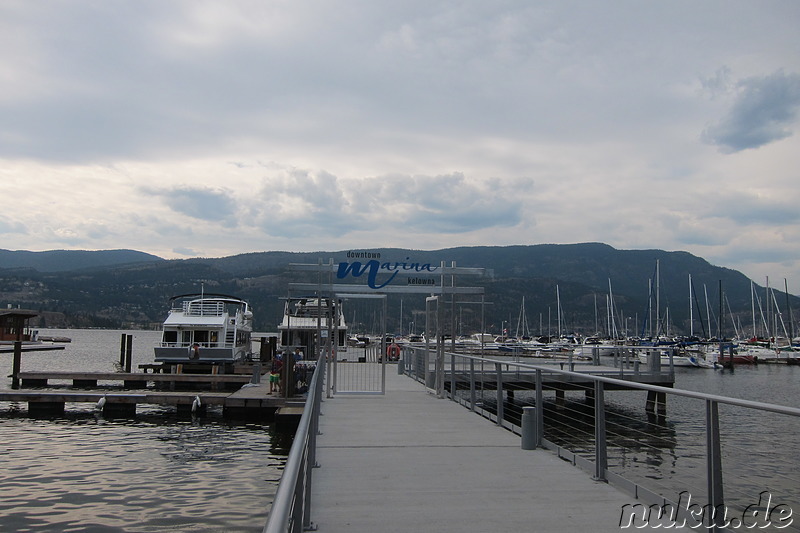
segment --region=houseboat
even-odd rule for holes
[[[232,296],[205,293],[181,295],[170,298],[170,307],[168,315],[163,324],[161,341],[155,348],[155,361],[166,363],[197,363],[218,364],[231,363],[243,360],[250,354],[253,323],[253,315],[248,302]]]
[[[284,348],[300,348],[307,354],[315,353],[316,347],[315,339],[319,328],[323,341],[331,334],[336,340],[336,348],[337,354],[347,353],[348,335],[344,314],[341,309],[341,301],[328,298],[312,298],[288,298],[285,304],[284,313],[281,323],[278,327],[280,336],[280,345]]]

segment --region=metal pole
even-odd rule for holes
[[[542,370],[538,369],[536,371],[536,389],[535,393],[536,417],[536,447],[541,446],[544,433],[544,415],[543,392],[542,390],[543,382]]]
[[[451,352],[450,362],[451,366],[450,377],[450,398],[454,401],[456,401],[456,354],[453,352]]]
[[[502,375],[502,368],[500,362],[495,363],[496,381],[496,396],[497,408],[496,407],[497,414],[497,425],[502,426],[502,422],[504,417],[503,388]]]
[[[387,328],[387,295],[383,295],[382,301],[383,303],[382,326],[382,339],[381,348],[382,352],[381,363],[381,393],[385,395],[386,389],[386,360],[388,359],[386,342]]]
[[[606,428],[605,419],[604,390],[603,384],[600,380],[594,382],[595,406],[595,472],[593,479],[600,481],[606,481],[605,472],[607,468]]]
[[[476,395],[475,372],[475,368],[474,359],[470,358],[470,407],[471,411],[475,411],[476,403]]]
[[[444,344],[442,322],[442,311],[441,300],[437,297],[436,306],[436,371],[437,397],[441,399],[444,398]],[[442,262],[442,267],[444,267],[444,262]]]
[[[724,520],[724,502],[722,468],[719,423],[718,403],[710,398],[706,403],[706,425],[707,447],[707,481],[709,500],[712,512],[708,519],[710,530],[716,533],[721,530]]]

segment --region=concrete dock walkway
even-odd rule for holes
[[[317,453],[318,468],[313,472],[311,518],[320,532],[329,533],[514,531],[525,532],[565,531],[618,532],[622,505],[636,503],[632,498],[604,483],[593,481],[589,475],[545,450],[521,450],[519,437],[455,403],[429,394],[424,386],[405,376],[398,376],[393,365],[387,368],[385,396],[339,395],[322,403]]]

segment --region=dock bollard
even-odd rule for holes
[[[250,384],[260,384],[261,380],[261,370],[262,366],[260,363],[256,363],[253,367],[253,371]]]
[[[403,375],[405,371],[405,366],[403,357],[402,356],[398,359],[397,364],[397,374],[399,375]]]
[[[537,448],[536,421],[535,413],[536,407],[532,407],[523,407],[523,412],[521,422],[521,448],[525,450],[532,450]]]

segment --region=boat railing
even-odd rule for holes
[[[310,513],[312,472],[316,465],[316,441],[318,433],[320,408],[326,371],[326,359],[323,355],[317,362],[315,371],[312,378],[302,417],[301,417],[267,521],[263,533],[282,533],[286,532],[297,533],[311,529]]]
[[[224,302],[209,300],[195,300],[191,301],[184,301],[182,304],[182,309],[185,316],[222,316],[225,312],[226,307]]]
[[[157,346],[164,348],[182,348],[187,350],[195,344],[198,344],[200,348],[233,348],[238,345],[233,342],[219,342],[215,341],[211,342],[186,342],[180,341],[174,342],[164,341],[160,341]]]
[[[457,402],[521,436],[523,449],[546,448],[591,474],[594,479],[611,483],[645,503],[640,507],[631,507],[633,514],[625,518],[642,528],[656,508],[677,519],[673,522],[714,531],[771,527],[788,531],[800,531],[800,519],[790,515],[800,509],[800,473],[796,460],[800,452],[797,438],[776,438],[800,434],[800,409],[632,381],[618,368],[619,374],[532,363],[528,361],[450,353],[432,348],[405,346],[400,369],[409,376],[423,382],[441,396]],[[637,403],[637,390],[648,393],[646,409]],[[666,407],[667,403],[681,416],[669,417]]]

